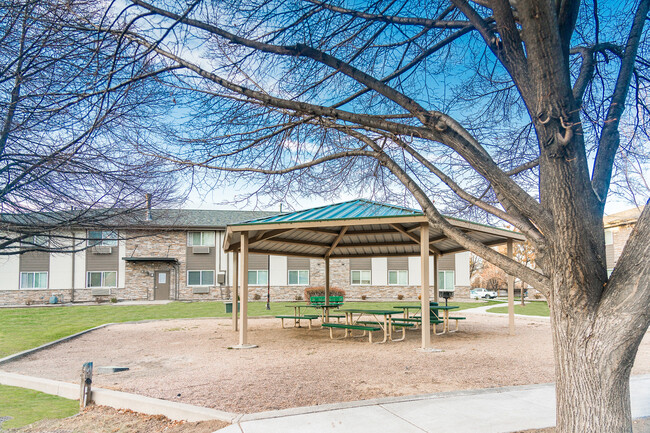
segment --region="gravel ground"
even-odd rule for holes
[[[110,326],[3,366],[2,370],[77,383],[82,363],[93,360],[95,366],[126,366],[130,371],[111,374],[96,374],[93,381],[96,386],[228,411],[244,413],[346,401],[467,389],[553,382],[554,378],[550,329],[547,320],[517,318],[517,336],[508,337],[507,318],[467,314],[468,318],[457,333],[433,337],[433,345],[444,352],[430,353],[419,352],[420,336],[419,331],[409,331],[406,341],[383,344],[369,344],[367,338],[330,341],[328,332],[320,329],[280,329],[279,319],[250,319],[249,324],[249,341],[260,346],[249,350],[228,350],[227,346],[238,342],[228,319],[172,320]],[[641,344],[632,374],[650,374],[650,332]]]
[[[92,406],[77,415],[68,418],[54,420],[46,419],[19,429],[9,429],[6,433],[137,433],[211,433],[228,425],[227,423],[221,421],[185,422],[173,421],[161,416],[153,416],[137,413],[127,410],[117,410],[112,408],[100,406]]]

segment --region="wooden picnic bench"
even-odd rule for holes
[[[347,338],[348,336],[357,337],[364,337],[368,332],[369,338],[369,342],[372,343],[372,332],[381,330],[382,328],[379,326],[352,324],[334,323],[323,323],[321,327],[327,327],[330,331],[330,339],[338,339]],[[334,338],[333,333],[333,328],[345,329],[345,335],[342,337]],[[354,336],[349,332],[352,330],[360,330],[364,331],[363,335],[359,336]]]

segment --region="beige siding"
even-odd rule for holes
[[[388,270],[408,270],[408,257],[388,257]]]
[[[193,247],[187,247],[186,258],[187,266],[187,270],[216,270],[216,260],[215,247],[209,247],[211,251],[207,254],[197,254],[193,252]]]
[[[268,255],[249,254],[249,270],[268,270]]]
[[[287,270],[310,270],[310,258],[292,257],[287,257]]]
[[[43,252],[29,252],[20,255],[20,263],[19,268],[20,272],[44,272],[49,271],[50,256],[49,253]]]
[[[451,254],[449,255],[443,256],[439,258],[438,263],[438,269],[441,270],[455,270],[455,254]]]
[[[91,271],[118,271],[119,265],[119,250],[117,246],[111,247],[111,254],[96,254],[91,246],[86,251],[86,272]]]
[[[351,258],[350,261],[350,270],[371,270],[372,266],[371,267],[372,263],[371,258]]]

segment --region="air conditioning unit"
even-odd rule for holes
[[[194,294],[209,294],[210,292],[210,287],[208,286],[196,286],[192,288],[193,295]]]
[[[217,274],[217,283],[222,285],[226,283],[226,273],[224,272],[220,272],[218,273]]]
[[[92,250],[93,254],[103,254],[108,255],[112,254],[112,248],[111,246],[107,246],[97,245],[98,246],[94,246]]]
[[[209,254],[210,252],[210,247],[204,246],[197,246],[193,247],[193,253],[196,254]]]
[[[91,293],[92,296],[106,296],[110,295],[110,289],[108,288],[92,288]]]

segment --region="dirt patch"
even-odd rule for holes
[[[131,433],[211,433],[228,425],[229,424],[222,421],[184,422],[173,421],[162,416],[150,416],[126,410],[121,410],[100,406],[92,406],[74,417],[58,420],[43,420],[23,428],[7,430],[7,433]]]
[[[516,337],[508,336],[507,317],[467,314],[466,323],[461,323],[461,332],[432,337],[433,345],[444,352],[424,353],[416,349],[420,346],[420,331],[408,331],[406,341],[371,345],[364,339],[330,340],[328,331],[321,329],[281,329],[279,319],[251,319],[249,341],[260,346],[249,350],[228,350],[227,346],[238,342],[229,319],[179,320],[117,325],[99,330],[3,366],[2,370],[76,383],[82,363],[92,360],[96,366],[115,365],[129,367],[129,371],[111,374],[98,374],[93,378],[96,386],[239,413],[245,413],[337,402],[458,390],[553,382],[554,378],[553,358],[549,323],[538,319],[517,318]],[[650,373],[650,338],[647,334],[640,347],[633,374]]]

